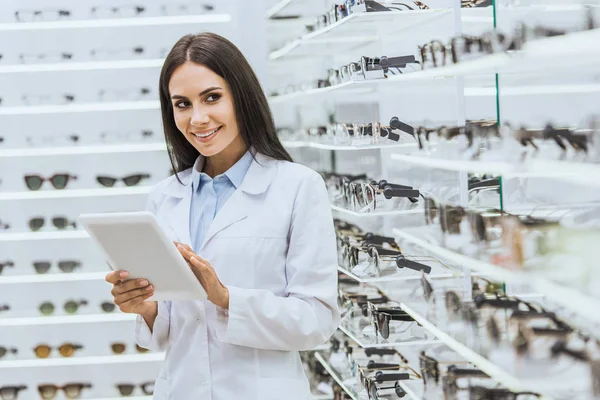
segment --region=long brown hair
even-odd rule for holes
[[[277,135],[273,119],[266,97],[252,68],[240,50],[228,40],[214,33],[187,34],[177,41],[165,59],[160,75],[159,88],[163,127],[169,156],[174,172],[179,172],[192,167],[199,153],[186,139],[176,126],[168,86],[173,72],[181,65],[188,61],[204,65],[220,76],[228,83],[231,90],[236,118],[242,140],[248,147],[252,147],[259,153],[280,160],[292,161],[291,157],[280,142]]]

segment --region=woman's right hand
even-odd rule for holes
[[[115,271],[107,274],[105,280],[109,283],[113,285],[111,292],[114,302],[122,312],[144,315],[156,309],[156,302],[146,300],[154,294],[154,287],[145,279],[131,279],[127,280],[128,275],[128,271]]]

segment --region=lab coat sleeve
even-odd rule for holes
[[[217,318],[217,333],[222,341],[231,344],[269,350],[298,351],[313,349],[328,340],[338,327],[340,319],[340,313],[337,303],[337,255],[335,234],[328,196],[323,179],[315,172],[303,180],[297,193],[292,213],[287,257],[285,261],[287,284],[285,297],[277,296],[269,290],[240,288],[229,286],[229,310],[218,309]]]
[[[137,344],[141,347],[156,351],[165,351],[168,343],[170,324],[171,301],[158,301],[158,313],[151,331],[147,323],[141,315],[137,315],[136,319],[135,338]],[[155,196],[151,193],[147,201],[146,210],[156,214]]]

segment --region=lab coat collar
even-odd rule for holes
[[[246,193],[256,195],[265,192],[269,186],[274,176],[274,167],[276,160],[257,152],[252,148],[250,153],[254,154],[254,158],[239,189]],[[177,180],[174,175],[168,184],[163,187],[162,192],[164,195],[177,198],[182,198],[187,196],[191,196],[191,190],[193,178],[193,168],[197,165],[203,165],[204,161],[204,157],[200,155],[194,166],[183,171],[178,174],[181,184]]]

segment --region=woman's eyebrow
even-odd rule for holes
[[[199,96],[202,96],[214,90],[218,90],[223,88],[220,87],[214,86],[206,89],[199,94]],[[179,95],[175,95],[171,96],[171,99],[187,99],[187,97]]]

